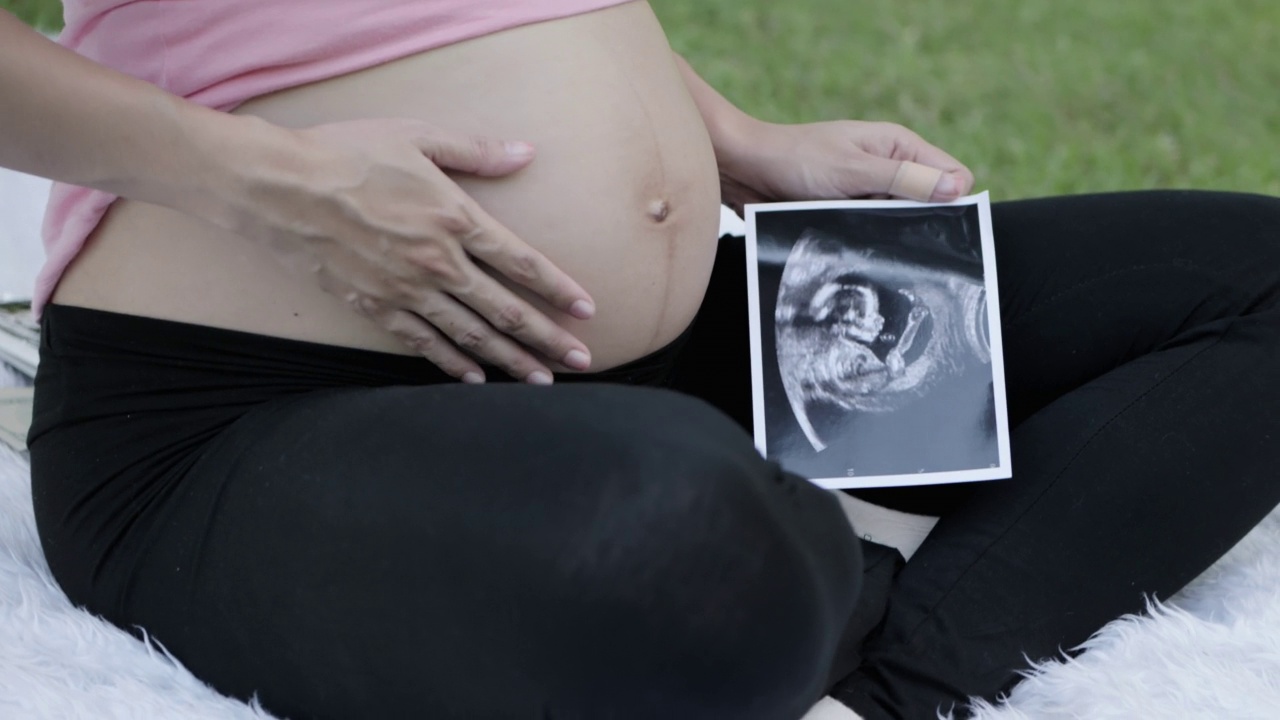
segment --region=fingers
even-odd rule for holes
[[[510,376],[532,384],[549,385],[553,380],[551,371],[528,351],[473,312],[461,302],[443,294],[435,293],[427,299],[418,313],[425,321],[445,335],[459,349],[470,355],[486,361],[502,370]]]
[[[585,290],[541,254],[521,240],[472,202],[466,201],[458,205],[458,214],[444,219],[448,229],[470,254],[481,259],[500,273],[537,294],[554,307],[579,319],[588,319],[594,315],[595,304]],[[427,130],[414,141],[423,154],[437,166],[488,176],[507,174],[532,161],[534,149],[524,142],[506,142],[475,136],[446,135],[425,126]]]
[[[881,139],[863,147],[871,156],[868,170],[874,177],[871,182],[876,189],[891,196],[925,202],[950,202],[968,193],[973,188],[973,175],[965,166],[949,154],[926,141],[915,133],[899,125],[888,123],[877,123],[869,125]]]
[[[910,137],[900,146],[904,152],[902,159],[906,162],[917,164],[941,171],[927,196],[922,197],[911,197],[923,201],[948,202],[966,194],[972,189],[974,182],[973,174],[957,159],[910,131],[906,131]]]
[[[485,373],[476,360],[493,365],[514,378],[536,384],[552,384],[553,374],[536,353],[576,370],[590,369],[591,353],[583,343],[522,298],[464,259],[439,276],[453,279],[433,284],[439,289],[427,289],[421,282],[411,281],[412,292],[387,295],[375,284],[356,286],[340,278],[348,273],[322,268],[318,271],[321,287],[336,296],[452,376],[473,383],[485,382]]]
[[[314,205],[335,215],[332,238],[303,238],[311,271],[317,273],[322,288],[342,298],[450,374],[480,383],[485,378],[478,362],[489,362],[528,382],[551,383],[550,362],[585,371],[591,362],[587,347],[547,315],[491,276],[480,260],[561,311],[583,320],[592,317],[596,306],[586,291],[543,256],[482,210],[442,169],[496,176],[513,172],[532,160],[534,152],[530,144],[449,133],[419,121],[394,119],[337,123],[308,130],[318,140],[346,151],[325,155],[336,168],[333,179],[321,178],[309,195]]]
[[[595,310],[585,292],[542,255],[492,220],[477,222],[470,212],[464,226],[445,223],[465,252],[454,254],[431,253],[416,260],[432,276],[432,284],[444,292],[427,293],[407,306],[471,355],[494,364],[516,378],[538,383],[534,373],[544,374],[550,382],[549,370],[517,342],[576,371],[590,368],[590,350],[559,324],[469,261],[467,254],[481,259],[516,282],[542,293],[550,302],[571,306],[578,317],[589,317]]]
[[[486,137],[454,134],[449,134],[429,126],[424,126],[423,130],[412,139],[423,155],[439,167],[487,177],[496,177],[510,174],[528,165],[535,157],[535,149],[531,144],[520,141],[504,141]]]
[[[450,375],[470,384],[484,383],[485,375],[480,366],[451,343],[435,328],[416,314],[376,302],[368,297],[351,293],[346,296],[355,309],[388,331],[406,345]]]
[[[484,319],[490,328],[504,338],[511,337],[544,356],[576,370],[587,370],[590,365],[590,354],[588,349],[572,335],[524,300],[488,276],[481,274],[468,288],[453,293],[457,299]],[[512,356],[504,348],[500,354],[480,353],[485,358],[501,366],[503,359]],[[465,349],[476,353],[476,349],[462,343]],[[521,374],[512,373],[513,377],[525,377]]]
[[[517,342],[574,370],[587,370],[592,362],[588,348],[564,328],[464,257],[474,256],[517,284],[527,287],[556,307],[582,320],[592,317],[596,307],[585,291],[541,254],[476,208],[466,212],[468,219],[464,227],[450,227],[465,253],[460,265],[441,275],[439,286],[453,298],[437,293],[417,312],[455,341],[462,349],[501,368],[514,377],[538,384],[551,383],[551,373]]]
[[[477,328],[456,333],[441,325],[434,315],[424,315],[429,322],[441,329],[465,350],[504,369],[514,377],[536,383],[543,377],[551,381],[546,367],[511,339],[574,370],[588,370],[591,360],[588,348],[546,315],[480,269],[470,258],[478,259],[509,280],[534,292],[551,306],[578,319],[590,319],[595,313],[595,304],[587,292],[548,259],[482,210],[473,200],[465,199],[452,210],[436,215],[438,226],[460,245],[463,253],[427,253],[420,258],[421,269],[433,276],[433,282],[484,321],[490,332]],[[457,319],[455,310],[448,313]]]
[[[491,364],[512,377],[534,384],[550,385],[554,378],[548,367],[530,353],[458,301],[442,293],[433,293],[421,303],[417,313],[376,302],[364,296],[356,304],[358,310],[379,324],[408,346],[450,375],[469,383],[477,384],[486,381],[484,371],[475,358]],[[570,345],[574,342],[571,336],[562,332]]]
[[[888,190],[888,195],[926,202],[934,197],[935,191],[943,177],[943,171],[939,169],[911,161],[901,161]],[[948,189],[954,191],[953,187]]]
[[[909,160],[889,160],[877,158],[870,162],[871,170],[875,177],[870,183],[881,192],[891,197],[908,199],[923,202],[950,202],[966,194],[972,186],[972,178],[957,171],[947,171],[934,166]]]
[[[551,374],[547,367],[532,354],[531,350],[575,370],[588,370],[591,362],[590,352],[584,344],[538,309],[487,274],[477,266],[464,258],[449,263],[454,266],[446,270],[435,266],[436,284],[441,291],[423,293],[403,305],[442,333],[467,354],[497,366],[513,377],[538,384],[550,384]]]
[[[485,381],[484,372],[476,362],[443,337],[440,332],[415,314],[402,310],[393,310],[378,319],[384,327],[408,346],[450,375],[470,384],[479,384]]]
[[[473,204],[463,204],[461,211],[463,216],[457,226],[453,227],[455,237],[469,254],[481,260],[505,277],[537,294],[554,307],[579,319],[588,319],[595,314],[595,304],[586,291],[542,254],[520,239]]]
[[[972,180],[972,175],[962,163],[950,154],[931,144],[913,132],[906,130],[911,135],[910,140],[903,149],[905,153],[904,159],[910,160],[941,169],[946,172],[964,176]]]

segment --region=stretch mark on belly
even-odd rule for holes
[[[664,241],[664,268],[653,284],[651,292],[658,301],[658,312],[652,327],[649,345],[654,348],[664,329],[670,301],[668,294],[672,274],[675,268],[676,243],[679,233],[680,223],[678,219],[668,223],[674,210],[668,198],[672,197],[667,178],[667,158],[657,132],[655,120],[648,106],[649,95],[640,92],[632,75],[633,69],[627,62],[619,61],[611,47],[610,57],[614,59],[620,74],[625,80],[635,100],[634,107],[638,108],[644,123],[639,135],[650,149],[654,164],[654,174],[644,179],[641,199],[649,198],[644,210],[647,216],[655,225],[662,226],[656,234]]]

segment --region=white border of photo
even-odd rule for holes
[[[745,206],[746,244],[753,417],[755,445],[762,454],[767,454],[764,391],[756,221],[757,213],[810,210],[919,208],[974,205],[978,207],[985,285],[996,419],[996,434],[999,464],[993,467],[948,471],[887,475],[823,478],[810,478],[811,482],[828,489],[839,489],[910,486],[1006,479],[1012,476],[998,288],[989,194],[983,192],[946,203],[922,203],[900,200],[851,200],[750,204]]]

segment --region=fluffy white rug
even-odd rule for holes
[[[159,651],[86,612],[74,608],[50,576],[36,537],[31,503],[29,466],[24,459],[0,444],[0,719],[123,720],[137,718],[184,718],[192,720],[268,719],[268,714],[216,694]],[[0,386],[16,385],[16,377],[0,366]]]
[[[1172,718],[1194,720],[1273,720],[1280,717],[1280,514],[1278,510],[1208,572],[1166,605],[1153,607],[1150,614],[1118,620],[1100,631],[1077,660],[1041,665],[1001,706],[980,708],[979,720],[1139,720]],[[70,605],[50,577],[34,532],[27,461],[0,445],[0,718],[94,720],[169,718],[234,720],[271,717],[260,709],[222,697],[203,685],[161,651]],[[0,267],[12,268],[29,258],[34,239],[30,220],[39,214],[27,212],[25,223],[0,215]],[[0,171],[0,198],[36,197],[44,189],[36,183]],[[0,367],[0,387],[16,384],[19,378]]]

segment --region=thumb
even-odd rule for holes
[[[528,165],[535,157],[535,148],[529,143],[518,141],[505,141],[479,136],[436,134],[430,137],[417,139],[416,143],[421,152],[438,167],[486,177],[495,177],[507,175]]]
[[[938,168],[908,160],[903,160],[898,165],[886,191],[892,196],[905,198],[922,202],[936,201],[943,202],[956,199],[960,194],[959,184],[955,177]]]
[[[924,202],[949,202],[962,196],[965,183],[956,174],[928,165],[907,160],[896,160],[869,156],[866,161],[867,181],[872,188],[871,193]]]

